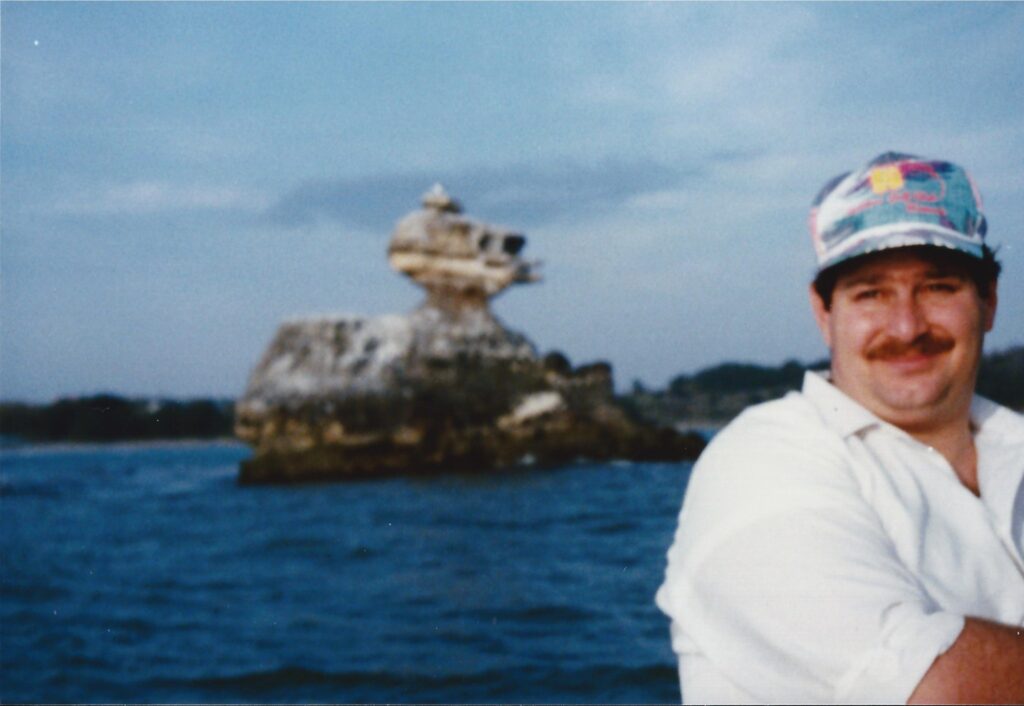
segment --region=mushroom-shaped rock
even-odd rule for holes
[[[539,263],[524,260],[519,256],[526,243],[525,236],[511,230],[472,219],[462,214],[460,204],[449,196],[439,183],[422,197],[423,208],[407,215],[398,222],[391,238],[388,255],[390,265],[427,290],[428,301],[439,306],[484,306],[487,300],[512,285],[537,281]]]

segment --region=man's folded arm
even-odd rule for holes
[[[976,618],[967,618],[963,631],[951,647],[937,658],[913,692],[907,703],[1024,703],[1024,629]]]

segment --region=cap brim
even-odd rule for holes
[[[828,258],[819,262],[818,267],[819,273],[844,261],[885,250],[907,247],[924,246],[940,247],[955,250],[979,259],[984,258],[984,249],[980,239],[972,239],[954,231],[935,226],[913,223],[901,228],[892,224],[876,229],[872,229],[859,234],[851,245],[840,252],[832,252]]]

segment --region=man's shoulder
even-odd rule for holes
[[[761,499],[781,493],[797,497],[802,489],[811,489],[838,484],[852,488],[849,476],[845,471],[849,465],[844,438],[823,420],[816,406],[801,393],[793,392],[782,398],[749,407],[714,437],[696,464],[688,493],[696,498],[709,497],[718,505],[727,497],[758,495]]]

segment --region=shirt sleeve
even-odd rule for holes
[[[963,628],[963,616],[943,612],[900,560],[873,509],[865,501],[832,438],[787,438],[793,431],[769,427],[738,445],[732,433],[710,448],[695,471],[686,499],[659,604],[677,625],[675,647],[685,660],[687,650],[699,653],[735,685],[762,702],[904,703],[936,657],[953,643]]]

